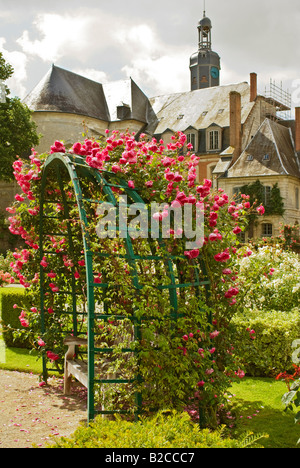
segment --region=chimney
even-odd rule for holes
[[[250,76],[250,102],[254,102],[257,96],[257,74],[255,73],[251,73]]]
[[[234,149],[232,163],[235,162],[240,155],[241,154],[242,140],[241,113],[241,95],[235,91],[231,91],[230,94],[230,144]]]
[[[295,149],[297,153],[300,152],[300,107],[296,107],[295,110]]]

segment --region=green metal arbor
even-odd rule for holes
[[[176,321],[180,315],[180,301],[191,287],[197,296],[204,289],[209,295],[209,285],[201,259],[194,264],[192,277],[187,278],[183,270],[187,261],[184,256],[162,255],[164,241],[160,235],[158,239],[132,239],[129,235],[122,239],[99,239],[95,232],[97,220],[97,209],[102,202],[109,202],[115,207],[118,219],[120,195],[126,195],[129,208],[131,203],[144,203],[137,190],[129,188],[127,183],[112,172],[101,172],[87,165],[83,157],[72,154],[55,153],[49,156],[44,165],[41,182],[39,235],[41,260],[46,256],[51,270],[56,276],[52,283],[41,266],[40,273],[40,289],[42,334],[47,335],[49,324],[54,317],[49,311],[55,310],[55,317],[61,335],[87,336],[88,342],[86,349],[79,349],[78,354],[88,362],[88,420],[92,420],[97,413],[127,413],[129,408],[119,407],[113,396],[110,405],[98,404],[99,388],[109,399],[108,385],[124,386],[128,389],[131,384],[137,384],[133,393],[134,414],[137,418],[142,410],[141,376],[139,372],[139,358],[138,347],[131,346],[132,342],[138,343],[142,338],[141,324],[145,321],[157,320],[161,310],[166,310],[160,320]],[[116,361],[115,352],[117,347],[129,372],[125,375],[119,362],[119,371],[112,371],[108,366]],[[64,281],[63,287],[55,288],[59,278]],[[95,373],[95,363],[99,363],[101,371]],[[44,360],[44,379],[47,374],[46,358]],[[134,298],[133,302],[128,301],[131,293]],[[124,281],[121,275],[126,271]],[[103,330],[109,338],[104,337]]]

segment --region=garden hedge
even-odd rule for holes
[[[0,311],[2,331],[4,340],[7,347],[14,347],[31,349],[32,347],[29,342],[27,334],[25,330],[21,330],[21,326],[19,318],[21,308],[16,308],[12,307],[17,303],[19,307],[28,307],[23,288],[14,288],[2,288],[0,291]],[[21,331],[13,336],[14,330],[19,330]]]
[[[300,338],[300,318],[299,309],[296,308],[288,312],[275,311],[247,310],[244,314],[240,314],[234,317],[232,324],[232,343],[234,347],[234,353],[243,359],[247,375],[252,376],[267,377],[274,376],[283,371],[293,371],[293,365],[291,357],[292,353],[291,345],[294,340]]]
[[[121,420],[119,415],[115,421],[104,419],[100,416],[96,417],[95,421],[88,426],[80,426],[70,438],[66,438],[56,439],[56,443],[48,448],[112,448],[116,449],[133,448],[223,448],[255,448],[261,446],[256,443],[267,435],[247,433],[238,440],[231,439],[226,437],[222,429],[213,432],[207,429],[200,430],[198,424],[192,423],[187,413],[177,413],[173,411],[162,411],[152,418],[143,418],[138,423]],[[163,462],[161,454],[157,453],[157,461]],[[109,454],[105,461],[110,462]],[[188,461],[193,461],[191,456]]]

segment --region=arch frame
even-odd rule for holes
[[[111,176],[115,177],[115,174],[106,171],[101,172],[87,165],[83,157],[68,153],[54,153],[47,158],[43,167],[41,182],[39,222],[39,242],[40,262],[45,255],[44,246],[45,233],[43,221],[48,217],[45,213],[45,207],[47,203],[46,191],[47,179],[50,169],[55,171],[62,198],[65,219],[68,219],[69,209],[65,194],[60,168],[66,169],[74,190],[75,197],[80,219],[82,240],[86,269],[87,301],[87,313],[88,343],[87,347],[88,365],[87,412],[87,420],[92,421],[97,413],[107,414],[119,411],[95,411],[94,389],[95,383],[106,383],[127,382],[116,379],[95,379],[95,372],[94,365],[96,352],[101,352],[95,345],[95,339],[94,326],[96,317],[95,308],[95,288],[105,288],[109,285],[105,283],[98,284],[94,282],[93,265],[93,253],[90,244],[89,229],[89,222],[84,203],[97,203],[97,200],[86,199],[83,195],[81,185],[81,175],[92,179],[101,186],[109,202],[117,207],[117,202],[112,189],[118,187],[125,191],[135,203],[144,203],[137,190],[129,187],[125,180],[119,179],[119,185],[109,183],[107,179]],[[202,282],[196,269],[196,281],[189,284],[181,284],[176,280],[173,265],[174,257],[171,256],[163,259],[170,284],[157,287],[161,289],[168,289],[170,303],[173,311],[170,316],[176,321],[179,315],[178,308],[177,291],[185,287],[205,287],[206,297],[209,297],[209,284],[204,263],[200,258],[199,264],[205,278]],[[132,268],[132,285],[137,290],[142,287],[139,283],[136,262],[143,257],[135,254],[129,236],[124,240],[126,251],[126,257]],[[45,333],[45,300],[44,269],[40,265],[40,299],[41,321],[41,332]],[[72,277],[71,284],[73,324],[75,337],[77,334],[76,323],[78,311],[74,277]],[[140,328],[141,320],[133,315],[132,320],[134,328],[134,336],[136,340],[141,340],[141,332]],[[141,394],[137,392],[135,397],[136,405],[135,415],[137,419],[142,411],[142,399]],[[68,222],[67,231],[70,251],[72,251],[72,234]],[[45,356],[43,356],[43,377],[47,379],[47,368]],[[156,252],[146,258],[156,260],[163,260]],[[163,240],[160,236],[158,240],[158,245],[163,246]],[[101,314],[102,319],[107,319],[109,315]],[[137,375],[136,380],[141,381],[141,376]]]

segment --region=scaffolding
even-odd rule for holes
[[[278,121],[283,120],[291,120],[291,114],[292,100],[291,93],[287,90],[286,92],[283,88],[282,81],[279,87],[271,77],[268,88],[266,85],[265,89],[264,96],[267,103],[269,103],[274,110],[269,109],[269,111],[266,116],[273,119]]]

